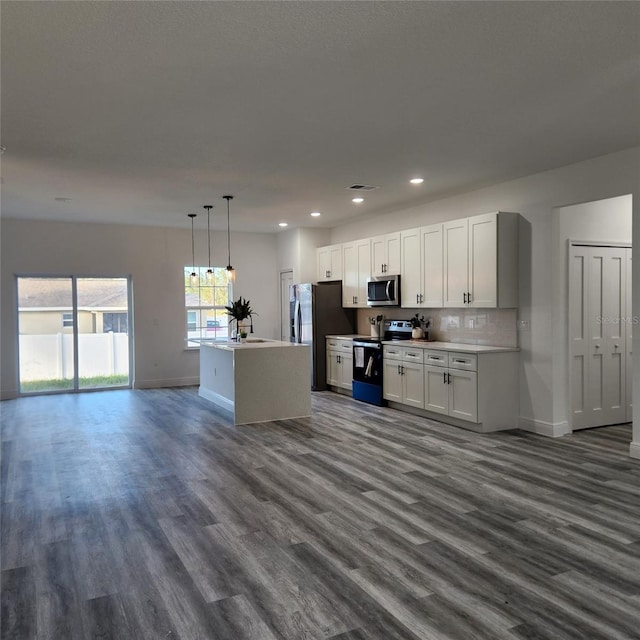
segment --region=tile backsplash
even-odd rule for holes
[[[370,309],[359,309],[357,313],[358,321],[358,332],[367,335],[370,331],[369,317],[383,313],[385,319],[407,320],[418,313],[431,321],[430,329],[431,333],[431,340],[456,343],[514,347],[518,347],[517,320],[517,309],[441,309],[374,308]]]

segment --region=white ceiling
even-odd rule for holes
[[[233,230],[276,231],[281,220],[296,226],[333,226],[348,218],[387,211],[627,148],[640,144],[640,4],[636,2],[38,2],[3,1],[1,15],[2,97],[2,215],[8,217],[188,227],[187,212],[203,213],[202,205],[214,204],[214,228],[226,228],[225,193],[236,195],[231,207]],[[381,187],[356,206],[345,187],[357,181]],[[426,179],[418,188],[407,183],[416,174]],[[309,218],[312,210],[322,211],[322,218]]]

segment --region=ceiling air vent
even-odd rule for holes
[[[346,187],[346,188],[350,190],[363,191],[370,191],[380,188],[376,186],[365,185],[361,184],[353,184],[353,185]]]

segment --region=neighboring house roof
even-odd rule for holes
[[[51,308],[71,308],[72,304],[71,284],[69,279],[41,278],[24,278],[20,277],[18,286],[19,310]],[[111,309],[118,310],[127,309],[128,305],[126,281],[122,279],[81,279],[77,294],[79,308]]]

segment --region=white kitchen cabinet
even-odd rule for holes
[[[371,274],[374,276],[381,276],[389,274],[398,275],[401,271],[401,236],[400,232],[396,232],[374,237],[371,240]]]
[[[326,338],[327,385],[351,391],[352,387],[353,371],[353,353],[352,340],[333,338]]]
[[[384,397],[392,407],[401,409],[406,406],[418,410],[418,414],[479,432],[487,432],[516,428],[518,423],[519,404],[518,399],[518,354],[515,350],[469,345],[468,351],[462,348],[456,351],[432,348],[435,343],[414,344],[410,346],[384,345]],[[422,368],[421,375],[415,371],[416,365]]]
[[[436,224],[401,232],[402,260],[401,277],[401,306],[408,308],[441,308],[443,304],[443,224]]]
[[[399,347],[385,347],[383,353],[383,397],[387,400],[393,401],[418,408],[424,408],[424,373],[422,349]]]
[[[371,242],[369,238],[342,244],[343,286],[343,307],[367,307],[367,281],[370,277],[371,271]]]
[[[425,351],[425,365],[424,408],[438,413],[477,423],[478,409],[477,362],[477,356],[470,354]]]
[[[513,213],[499,212],[451,221],[443,223],[444,271],[444,307],[498,308],[509,308],[518,307],[518,215]]]
[[[330,245],[332,246],[319,247],[316,252],[317,264],[317,282],[342,280],[343,276],[342,261],[342,244]]]

